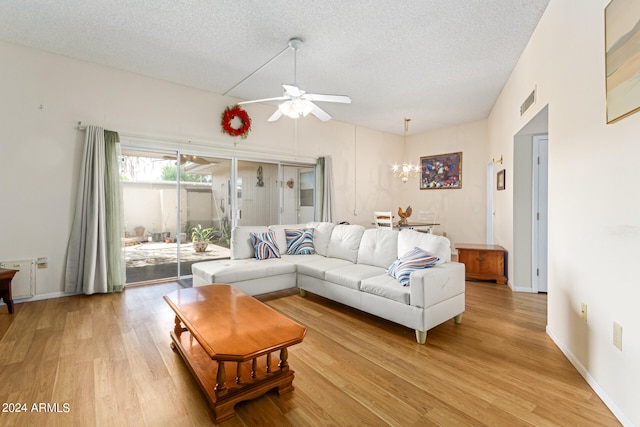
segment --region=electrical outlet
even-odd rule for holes
[[[621,351],[622,351],[622,326],[618,324],[618,323],[614,321],[613,324],[613,345]]]
[[[583,302],[581,305],[581,311],[580,316],[584,323],[587,323],[587,304]]]

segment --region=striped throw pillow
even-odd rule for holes
[[[278,247],[275,241],[275,235],[270,231],[263,233],[251,233],[251,237],[255,252],[255,258],[259,260],[274,258],[280,258],[280,252]]]
[[[288,229],[285,230],[287,245],[287,253],[290,255],[304,255],[315,254],[315,250],[313,242],[313,229]]]
[[[417,270],[428,268],[434,266],[439,260],[439,258],[431,255],[416,246],[415,248],[407,252],[398,259],[388,268],[387,273],[398,280],[403,286],[409,286],[410,277],[411,273]]]

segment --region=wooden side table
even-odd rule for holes
[[[11,282],[14,276],[19,270],[15,270],[0,268],[0,296],[7,306],[9,314],[13,314],[14,309],[13,308],[12,293],[11,286]]]
[[[504,248],[498,245],[474,244],[455,244],[458,251],[458,262],[465,264],[465,274],[467,278],[483,280],[494,280],[499,284],[506,284],[507,280],[505,272],[505,260],[506,252]]]

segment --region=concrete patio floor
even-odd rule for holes
[[[178,243],[142,242],[138,244],[124,247],[126,265],[127,283],[131,283],[177,277],[177,257]],[[182,243],[180,245],[181,276],[191,275],[191,265],[196,262],[209,261],[209,260],[229,258],[230,252],[228,248],[216,245],[210,243],[205,252],[195,252],[191,243]]]

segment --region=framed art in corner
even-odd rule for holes
[[[462,186],[462,152],[450,153],[430,156],[420,157],[420,171],[421,175],[420,186],[420,190],[437,189],[460,189]]]
[[[497,172],[497,189],[498,191],[503,190],[505,190],[505,169],[503,169]]]
[[[636,0],[612,0],[605,9],[605,33],[606,87],[606,107],[607,123],[612,123],[640,110],[640,57],[637,46],[640,42],[640,2]]]

